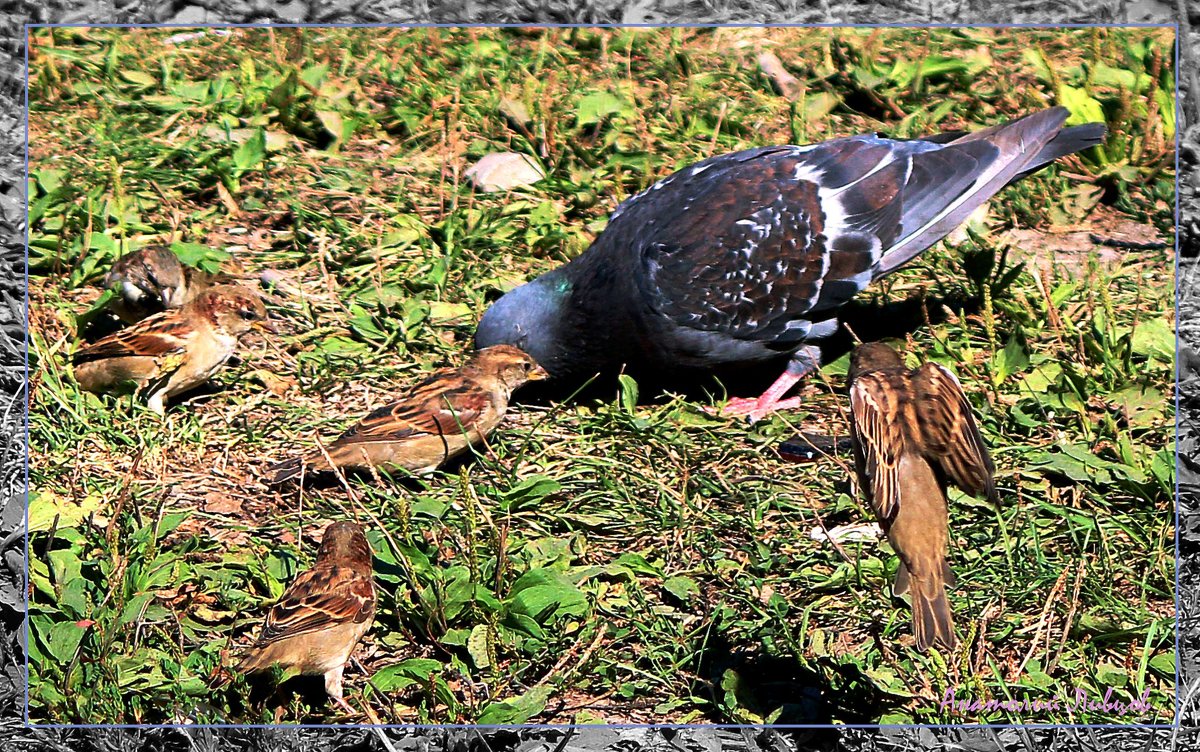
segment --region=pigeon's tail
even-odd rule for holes
[[[904,185],[900,235],[885,252],[874,269],[873,277],[878,278],[898,269],[958,226],[977,208],[1007,184],[1063,156],[1097,144],[1102,140],[1105,130],[1103,124],[1093,123],[1066,129],[1062,127],[1069,114],[1064,107],[1054,107],[1007,123],[967,134],[939,146],[915,149],[911,152],[911,169]]]
[[[1046,166],[1062,157],[1102,144],[1107,132],[1105,124],[1096,122],[1065,128],[1060,131],[1051,141],[1047,143],[1026,168],[1009,181],[1010,184]]]
[[[950,651],[957,645],[957,637],[954,629],[952,614],[945,591],[946,582],[953,582],[949,567],[943,561],[943,572],[935,576],[923,577],[910,576],[908,569],[902,562],[896,576],[894,592],[898,594],[910,592],[913,618],[913,631],[917,648],[924,653],[933,644]]]

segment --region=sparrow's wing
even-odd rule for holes
[[[338,444],[380,441],[393,441],[419,435],[458,435],[471,429],[490,408],[490,395],[479,385],[463,378],[457,370],[444,370],[436,373],[421,383],[403,400],[378,408],[353,426],[338,440]]]
[[[897,384],[881,372],[871,372],[856,378],[850,389],[852,435],[856,449],[855,455],[860,481],[874,510],[882,520],[890,520],[898,509],[900,502],[899,464],[904,448],[904,433],[896,421],[900,414]]]
[[[314,568],[301,574],[288,589],[280,601],[271,608],[267,615],[257,645],[261,647],[276,641],[350,622],[359,623],[373,618],[375,606],[375,594],[371,578],[347,566],[334,565]]]
[[[152,316],[133,326],[114,333],[76,351],[72,358],[75,364],[108,358],[134,356],[149,357],[158,357],[184,352],[191,339],[195,337],[196,331],[189,323],[177,316],[175,310]]]
[[[914,395],[921,407],[917,413],[920,417],[927,459],[942,470],[952,483],[967,492],[995,500],[994,467],[972,413],[970,404],[958,381],[950,371],[934,363],[927,363],[914,370],[912,380]]]

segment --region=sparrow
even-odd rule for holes
[[[177,256],[166,246],[157,245],[144,247],[121,257],[113,264],[104,280],[105,286],[114,290],[116,294],[109,304],[110,310],[126,323],[135,323],[153,314],[169,309],[181,307],[199,291],[195,285],[188,286],[188,274]]]
[[[440,465],[488,436],[504,417],[511,394],[527,382],[545,379],[548,374],[529,356],[514,346],[499,345],[477,351],[463,367],[438,370],[414,387],[402,399],[374,410],[329,445],[324,452],[318,450],[270,467],[271,483],[277,484],[299,477],[304,467],[321,472],[334,469],[397,468],[416,474],[432,472]]]
[[[324,675],[326,693],[343,709],[354,712],[344,699],[342,678],[344,668],[354,650],[372,623],[376,608],[377,596],[373,579],[372,550],[361,526],[353,522],[339,521],[326,527],[313,567],[297,576],[279,601],[268,612],[257,640],[244,654],[237,667],[240,673],[267,671],[277,664],[285,670],[295,670],[302,675]]]
[[[84,390],[98,393],[127,390],[131,386],[148,395],[148,407],[160,415],[165,413],[164,400],[204,383],[232,356],[241,337],[252,329],[272,331],[263,302],[254,291],[235,285],[221,285],[206,290],[180,308],[169,309],[80,348],[73,354],[74,376]]]
[[[951,650],[957,642],[945,589],[956,582],[947,562],[948,522],[946,487],[951,483],[968,493],[997,501],[993,466],[966,396],[953,373],[932,362],[908,370],[897,352],[883,343],[872,343],[859,346],[852,355],[849,371],[852,443],[859,486],[901,561],[892,587],[896,595],[911,593],[914,639],[919,650],[926,651],[932,643]]]
[[[874,281],[897,270],[952,231],[1001,188],[1059,158],[1101,143],[1106,129],[1100,122],[1065,128],[1068,110],[1056,107],[972,133],[946,133],[909,141],[864,134],[806,146],[770,146],[711,157],[670,175],[619,205],[603,232],[582,255],[501,296],[483,315],[474,338],[478,348],[511,343],[531,354],[554,378],[575,386],[599,373],[680,377],[769,361],[788,360],[783,374],[758,398],[730,400],[724,413],[759,418],[774,410],[798,406],[799,400],[782,398],[798,380],[820,366],[819,341],[836,333],[838,308]]]

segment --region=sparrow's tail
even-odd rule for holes
[[[969,217],[971,213],[1006,185],[1064,156],[1100,143],[1105,133],[1105,126],[1099,122],[1065,129],[1061,127],[1070,113],[1063,107],[1054,107],[1000,125],[974,132],[940,143],[940,139],[925,139],[929,144],[910,146],[911,168],[904,184],[900,234],[879,260],[872,275],[876,279],[898,269],[949,233]]]
[[[240,674],[245,674],[263,670],[265,668],[269,667],[270,663],[264,663],[264,656],[268,655],[263,651],[248,649],[240,656],[238,663],[234,666],[233,671]]]
[[[269,478],[268,483],[272,485],[278,485],[290,481],[299,477],[302,471],[303,465],[302,459],[297,457],[286,460],[275,464],[269,467],[267,471]]]
[[[952,649],[958,644],[953,624],[952,614],[945,591],[946,583],[953,584],[953,574],[943,560],[942,571],[927,577],[911,577],[907,567],[901,562],[894,585],[894,592],[899,595],[910,591],[913,616],[913,630],[917,648],[924,653],[933,643],[946,650]]]
[[[277,485],[300,478],[303,473],[322,473],[334,471],[330,460],[339,467],[344,467],[353,464],[353,456],[349,450],[335,442],[326,448],[325,452],[315,451],[303,456],[294,457],[271,466],[266,470],[269,476],[268,483],[272,485]]]

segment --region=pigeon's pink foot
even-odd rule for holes
[[[748,416],[751,423],[756,422],[772,412],[779,410],[799,408],[801,401],[799,397],[781,399],[789,390],[805,376],[819,367],[820,351],[813,345],[796,352],[787,368],[763,394],[757,398],[734,398],[729,400],[723,409],[713,408],[709,409],[709,413],[727,416]]]
[[[778,410],[794,409],[802,405],[799,397],[772,401],[764,399],[764,397],[752,398],[731,398],[723,408],[714,406],[706,409],[711,413],[729,417],[748,416],[750,423],[756,422],[769,414]]]

